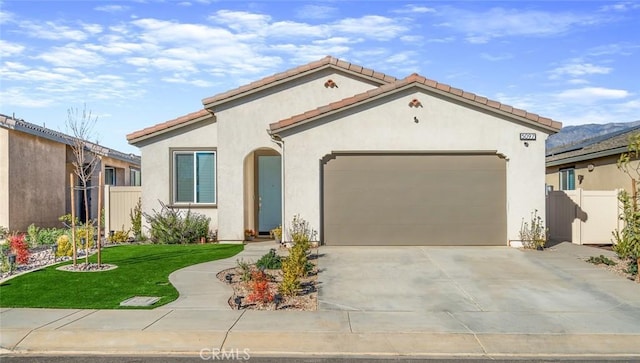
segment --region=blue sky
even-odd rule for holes
[[[86,106],[99,118],[94,132],[102,144],[127,152],[139,152],[126,142],[125,134],[201,109],[202,99],[258,79],[330,55],[401,78],[414,73],[560,121],[566,125],[633,121],[640,120],[640,2],[592,1],[512,1],[495,2],[405,1],[222,1],[200,0],[170,1],[46,1],[0,0],[0,112],[64,132],[68,109]]]

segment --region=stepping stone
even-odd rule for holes
[[[121,302],[119,306],[150,306],[154,304],[160,300],[160,297],[146,296],[136,296]]]

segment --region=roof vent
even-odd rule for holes
[[[327,88],[338,88],[338,86],[331,78],[324,83],[324,87]]]

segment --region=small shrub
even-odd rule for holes
[[[2,240],[6,238],[8,236],[9,232],[8,228],[4,227],[5,226],[0,226],[0,240]]]
[[[93,226],[83,226],[76,228],[76,239],[77,245],[79,249],[89,249],[93,248],[94,244],[94,230]],[[81,242],[84,237],[85,241],[85,246],[83,246]]]
[[[546,243],[547,237],[548,232],[541,217],[537,215],[538,210],[534,210],[531,214],[531,218],[530,222],[524,222],[524,217],[521,225],[521,229],[519,233],[520,239],[523,243],[525,248],[537,249],[538,248],[544,248]]]
[[[8,258],[8,256],[10,249],[9,245],[5,244],[1,244],[0,247],[0,272],[4,273],[10,271],[12,267],[9,263]]]
[[[40,229],[34,224],[33,223],[29,225],[27,229],[28,241],[30,247],[36,247],[38,244],[38,237]]]
[[[236,261],[239,269],[240,269],[240,278],[242,282],[247,282],[251,280],[251,267],[249,262],[245,262],[242,258]]]
[[[278,226],[270,231],[272,238],[276,239],[278,241],[282,241],[282,226]]]
[[[282,264],[281,257],[277,254],[275,249],[271,249],[268,253],[264,255],[256,262],[256,267],[263,269],[280,269]]]
[[[72,224],[72,218],[71,214],[66,214],[59,217],[58,220],[62,222],[67,228],[71,228]],[[75,220],[75,225],[79,225],[81,224],[79,219],[76,215]]]
[[[124,230],[124,226],[123,225],[123,229],[118,231],[115,231],[113,235],[109,237],[109,241],[113,243],[123,243],[128,241],[129,237],[130,230]]]
[[[131,222],[132,226],[131,230],[132,230],[134,237],[136,241],[142,240],[142,215],[141,198],[138,199],[136,206],[131,210],[130,215]]]
[[[292,239],[295,244],[302,243],[309,243],[314,240],[315,240],[317,233],[315,230],[310,227],[309,223],[298,215],[294,215],[292,223],[289,232]]]
[[[623,271],[633,276],[637,276],[638,274],[638,263],[637,259],[633,259],[628,261],[627,268]]]
[[[154,210],[151,215],[144,213],[143,214],[150,226],[151,241],[154,243],[165,244],[175,244],[194,243],[199,241],[201,237],[206,237],[209,232],[209,228],[210,218],[196,213],[192,213],[190,210],[183,216],[179,210],[169,207],[160,201],[161,209],[159,212]]]
[[[595,264],[595,265],[604,264],[608,266],[613,266],[617,263],[603,255],[599,255],[601,256],[592,256],[590,257],[585,261]]]
[[[9,237],[9,243],[11,251],[16,255],[16,264],[28,264],[30,255],[26,239],[24,234],[18,234]]]
[[[254,302],[267,303],[273,301],[274,297],[274,293],[270,290],[268,278],[265,272],[260,270],[255,270],[251,272],[251,280],[249,286],[250,293],[246,299],[250,302]]]
[[[300,287],[300,280],[299,280],[297,263],[289,256],[283,259],[282,264],[283,279],[279,284],[278,288],[281,293],[286,296],[292,296],[296,295]]]
[[[66,234],[62,234],[64,235],[59,236],[57,240],[57,245],[56,256],[59,257],[64,256],[71,257],[73,254],[73,247],[70,236]]]
[[[66,233],[66,230],[57,228],[41,228],[38,234],[38,245],[47,245],[49,246],[55,244],[57,241],[58,237]]]

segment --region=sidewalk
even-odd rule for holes
[[[271,243],[248,244],[242,253],[227,260],[215,261],[189,267],[174,273],[169,277],[182,294],[174,303],[152,310],[9,309],[0,310],[0,344],[3,354],[49,354],[187,355],[197,357],[204,348],[205,353],[217,349],[228,352],[249,350],[251,356],[288,356],[307,355],[330,356],[365,356],[504,357],[615,357],[640,358],[640,325],[637,320],[637,305],[624,307],[631,317],[626,325],[611,329],[594,329],[598,322],[582,321],[586,316],[557,313],[563,330],[547,332],[538,322],[536,313],[529,312],[520,314],[495,312],[469,312],[467,317],[442,311],[424,312],[324,311],[307,312],[287,311],[238,311],[229,309],[227,301],[232,289],[215,278],[217,272],[236,265],[236,259],[255,260],[275,245]],[[606,320],[607,312],[603,310],[601,318]]]

